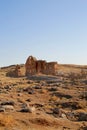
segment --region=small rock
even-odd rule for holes
[[[40,103],[35,103],[34,105],[36,108],[41,107],[43,107],[45,105]]]
[[[19,111],[22,112],[28,113],[26,112],[30,113],[33,113],[35,111],[35,107],[30,107],[28,108],[23,108]]]
[[[35,91],[32,90],[28,91],[28,94],[34,94],[34,92]]]
[[[49,88],[49,91],[57,91],[57,88],[56,87],[53,87]]]
[[[16,95],[21,96],[22,96],[22,93],[19,93]]]
[[[5,109],[4,108],[0,108],[0,112],[5,112]]]
[[[66,119],[67,118],[65,114],[63,112],[61,115],[62,118]]]
[[[79,113],[78,117],[78,121],[87,121],[87,113]]]
[[[24,87],[23,91],[28,93],[29,94],[34,94],[35,93],[33,89],[29,87],[25,88]]]
[[[29,109],[27,108],[23,108],[18,112],[29,112]]]
[[[28,99],[25,101],[30,102],[31,102],[31,99]]]
[[[62,113],[60,109],[58,108],[54,108],[53,110],[53,114],[57,114],[60,118],[62,114]]]
[[[67,112],[67,117],[69,120],[76,121],[87,121],[87,113],[79,112],[69,112],[68,114]]]
[[[14,101],[4,101],[0,104],[3,105],[10,105],[14,106],[15,105]]]
[[[12,88],[8,85],[4,87],[5,89],[10,90]]]
[[[73,121],[75,121],[76,120],[75,115],[73,112],[67,112],[66,115],[67,119]]]
[[[3,104],[2,109],[5,109],[7,111],[14,111],[14,107],[10,105],[4,105]]]
[[[41,89],[43,87],[39,86],[36,86],[33,88],[37,89]]]

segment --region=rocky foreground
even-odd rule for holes
[[[15,66],[6,67],[0,69],[0,130],[87,130],[87,75],[87,68],[85,65],[84,67],[78,66],[60,65],[59,68],[59,72],[57,76],[42,75],[38,75],[28,76],[30,77],[23,76],[18,78],[6,76],[7,73],[15,68]],[[24,70],[24,66],[22,65],[21,67],[23,71]]]

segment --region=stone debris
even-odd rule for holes
[[[5,112],[5,108],[2,108],[0,105],[0,112]]]
[[[26,87],[28,88],[24,88],[23,91],[28,93],[29,94],[34,94],[36,92],[32,89],[34,88]]]
[[[14,106],[15,105],[14,101],[4,101],[0,103],[2,104],[0,105],[10,105]]]
[[[27,104],[26,102],[24,105],[23,103],[21,110],[18,111],[21,112],[26,112],[33,113],[35,111],[35,107],[33,106],[29,106],[28,102]]]
[[[16,65],[15,69],[8,72],[7,73],[6,75],[12,77],[19,77],[24,76],[22,74],[20,65]]]
[[[14,111],[15,110],[13,106],[11,105],[3,105],[2,108],[2,110],[7,111]]]

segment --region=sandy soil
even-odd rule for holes
[[[6,67],[0,69],[0,130],[87,130],[87,79],[86,74],[87,70],[87,66],[64,65],[59,65],[58,75],[56,76],[42,75],[36,75],[28,77],[23,76],[18,78],[12,77],[8,77],[7,78],[6,73],[15,68],[15,66]],[[24,71],[24,66],[22,65],[21,69]],[[84,70],[83,74],[82,70]]]

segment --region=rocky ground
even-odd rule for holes
[[[87,130],[87,79],[86,74],[87,68],[86,66],[80,67],[82,66],[64,65],[60,65],[59,67],[58,76],[36,75],[28,77],[23,76],[18,78],[6,76],[6,73],[11,70],[15,68],[15,66],[5,67],[0,69],[0,130]],[[22,68],[24,71],[24,67],[22,64]]]

